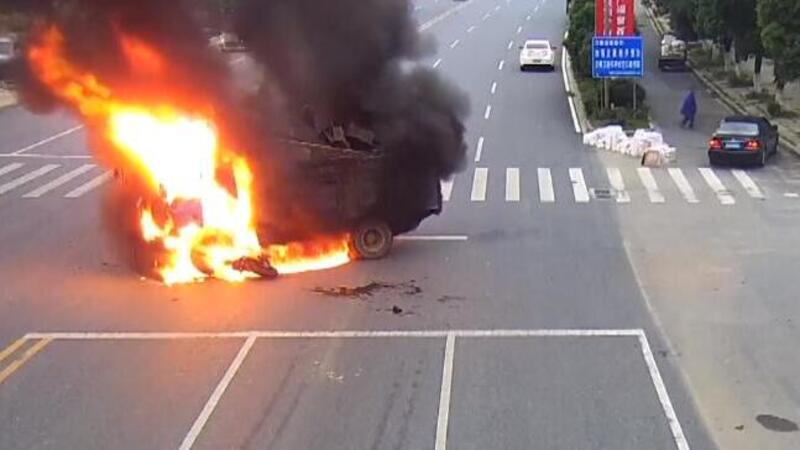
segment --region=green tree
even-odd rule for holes
[[[758,24],[761,30],[761,40],[767,53],[773,60],[775,64],[775,83],[778,90],[781,93],[786,83],[800,79],[800,3],[796,0],[758,0]]]
[[[595,9],[593,0],[573,0],[570,12],[568,39],[564,43],[572,58],[572,65],[576,75],[580,78],[587,78],[591,77],[591,43],[594,32]]]

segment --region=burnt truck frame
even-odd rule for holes
[[[391,250],[394,237],[414,229],[427,217],[440,214],[443,206],[440,181],[435,174],[415,174],[413,180],[409,180],[403,192],[392,191],[388,186],[397,186],[403,183],[384,183],[385,177],[397,176],[391,171],[387,153],[377,147],[366,151],[335,147],[330,145],[288,139],[280,145],[290,157],[296,181],[281,203],[287,206],[297,203],[307,206],[323,232],[346,232],[350,234],[352,255],[359,259],[371,260],[385,257]],[[280,223],[259,223],[259,235],[263,241],[276,242],[303,239],[302,235],[298,236],[295,230],[281,230]],[[403,202],[410,195],[423,201]]]

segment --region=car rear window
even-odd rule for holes
[[[534,42],[532,43],[530,42],[526,44],[526,49],[548,49],[549,47],[547,43],[541,42]]]
[[[755,136],[759,135],[759,126],[755,123],[749,122],[745,122],[723,121],[720,126],[717,134],[732,135]]]

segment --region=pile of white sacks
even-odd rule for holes
[[[662,135],[658,131],[639,129],[632,136],[628,136],[621,126],[607,126],[585,134],[583,138],[584,144],[600,149],[615,152],[634,157],[641,158],[647,153],[655,152],[663,163],[675,161],[676,157],[676,149],[665,143]]]

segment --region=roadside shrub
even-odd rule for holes
[[[766,106],[767,112],[773,117],[780,117],[783,113],[783,109],[779,103],[772,98],[768,102]]]
[[[761,102],[768,102],[774,100],[773,96],[766,92],[749,91],[745,96],[746,99]]]
[[[738,75],[734,72],[729,72],[728,75],[727,81],[730,86],[734,88],[741,88],[752,87],[753,83],[752,77],[748,77],[743,75]]]

